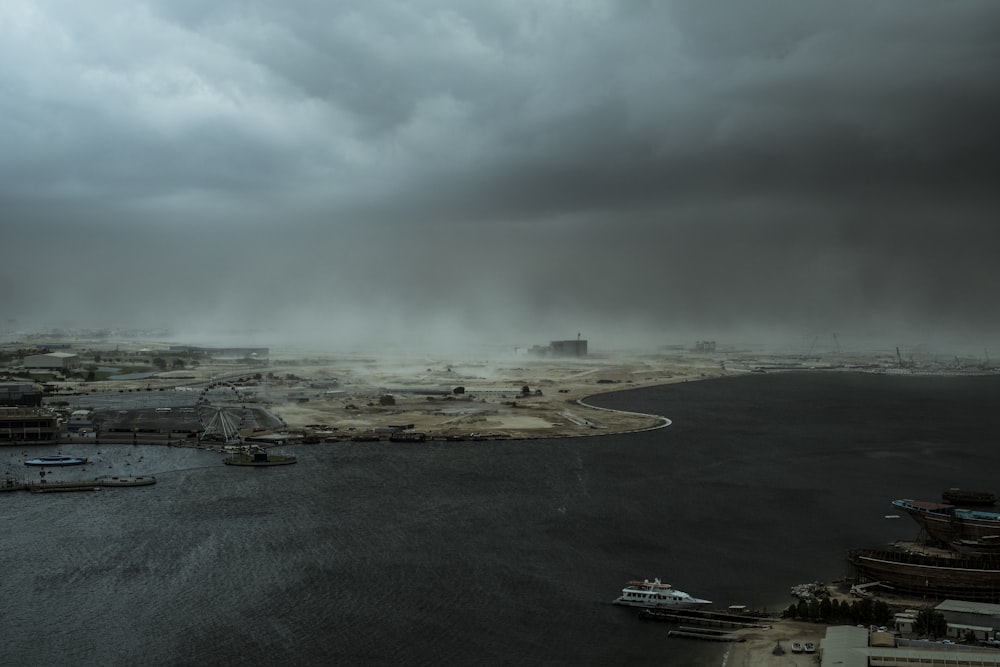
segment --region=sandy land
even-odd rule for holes
[[[746,630],[739,632],[746,637],[746,641],[731,644],[725,663],[726,667],[773,667],[812,666],[820,663],[818,650],[821,638],[825,635],[827,626],[808,622],[788,620],[775,621],[771,628]],[[812,642],[818,651],[813,654],[793,653],[791,649],[793,642],[805,643]],[[774,651],[779,644],[783,652],[777,656]]]
[[[274,370],[276,380],[268,388],[269,409],[283,419],[289,428],[342,436],[397,425],[412,425],[412,430],[425,433],[430,437],[467,437],[532,438],[588,435],[647,429],[663,423],[660,417],[594,409],[577,401],[605,392],[725,375],[717,360],[651,357],[642,359],[584,359],[462,363],[431,362],[403,365],[375,361],[304,365]]]

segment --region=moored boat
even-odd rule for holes
[[[684,607],[711,604],[711,601],[693,597],[685,592],[674,589],[670,584],[664,583],[657,578],[652,581],[647,580],[639,581],[629,581],[623,589],[620,597],[614,600],[615,604],[640,607],[653,608],[677,606]]]
[[[932,538],[946,544],[961,539],[973,539],[1000,534],[1000,513],[981,510],[959,508],[949,504],[903,499],[891,501],[894,506],[907,512],[926,532]]]
[[[143,486],[155,484],[156,480],[154,476],[149,475],[145,476],[106,476],[97,478],[94,482],[102,486],[109,487]]]
[[[86,464],[88,461],[88,457],[76,457],[65,455],[51,455],[49,456],[42,456],[27,460],[24,464],[30,466],[69,466]]]

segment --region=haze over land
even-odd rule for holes
[[[718,340],[857,341],[986,349],[997,344],[998,197],[1000,5],[995,2],[579,2],[253,2],[103,1],[84,4],[10,0],[0,7],[0,186],[2,327],[22,330],[50,326],[167,327],[188,337],[230,336],[340,345],[413,341],[443,347],[469,339],[529,345],[582,334],[594,348]]]

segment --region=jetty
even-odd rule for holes
[[[120,487],[147,486],[155,484],[156,480],[154,476],[148,475],[144,476],[106,476],[92,479],[57,481],[19,482],[9,479],[0,481],[0,491],[26,490],[33,493],[71,492],[96,491],[104,487]]]
[[[767,629],[771,627],[769,619],[738,614],[690,609],[678,609],[674,610],[646,608],[639,612],[639,619],[673,623],[682,623],[726,630],[753,629]]]
[[[672,630],[667,633],[668,637],[673,637],[695,639],[720,642],[742,642],[747,640],[743,636],[728,632],[698,628],[682,627],[676,630]]]

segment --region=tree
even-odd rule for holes
[[[919,635],[928,635],[935,638],[947,634],[947,623],[943,614],[934,610],[933,608],[925,608],[918,612],[914,626],[914,631]]]
[[[829,621],[833,615],[833,606],[829,597],[824,597],[819,604],[819,618],[823,621]]]
[[[892,612],[888,604],[883,600],[876,600],[873,605],[873,616],[872,620],[875,625],[887,625],[892,617]]]
[[[166,361],[161,357],[156,357],[152,359],[152,364],[161,370],[166,369]]]

